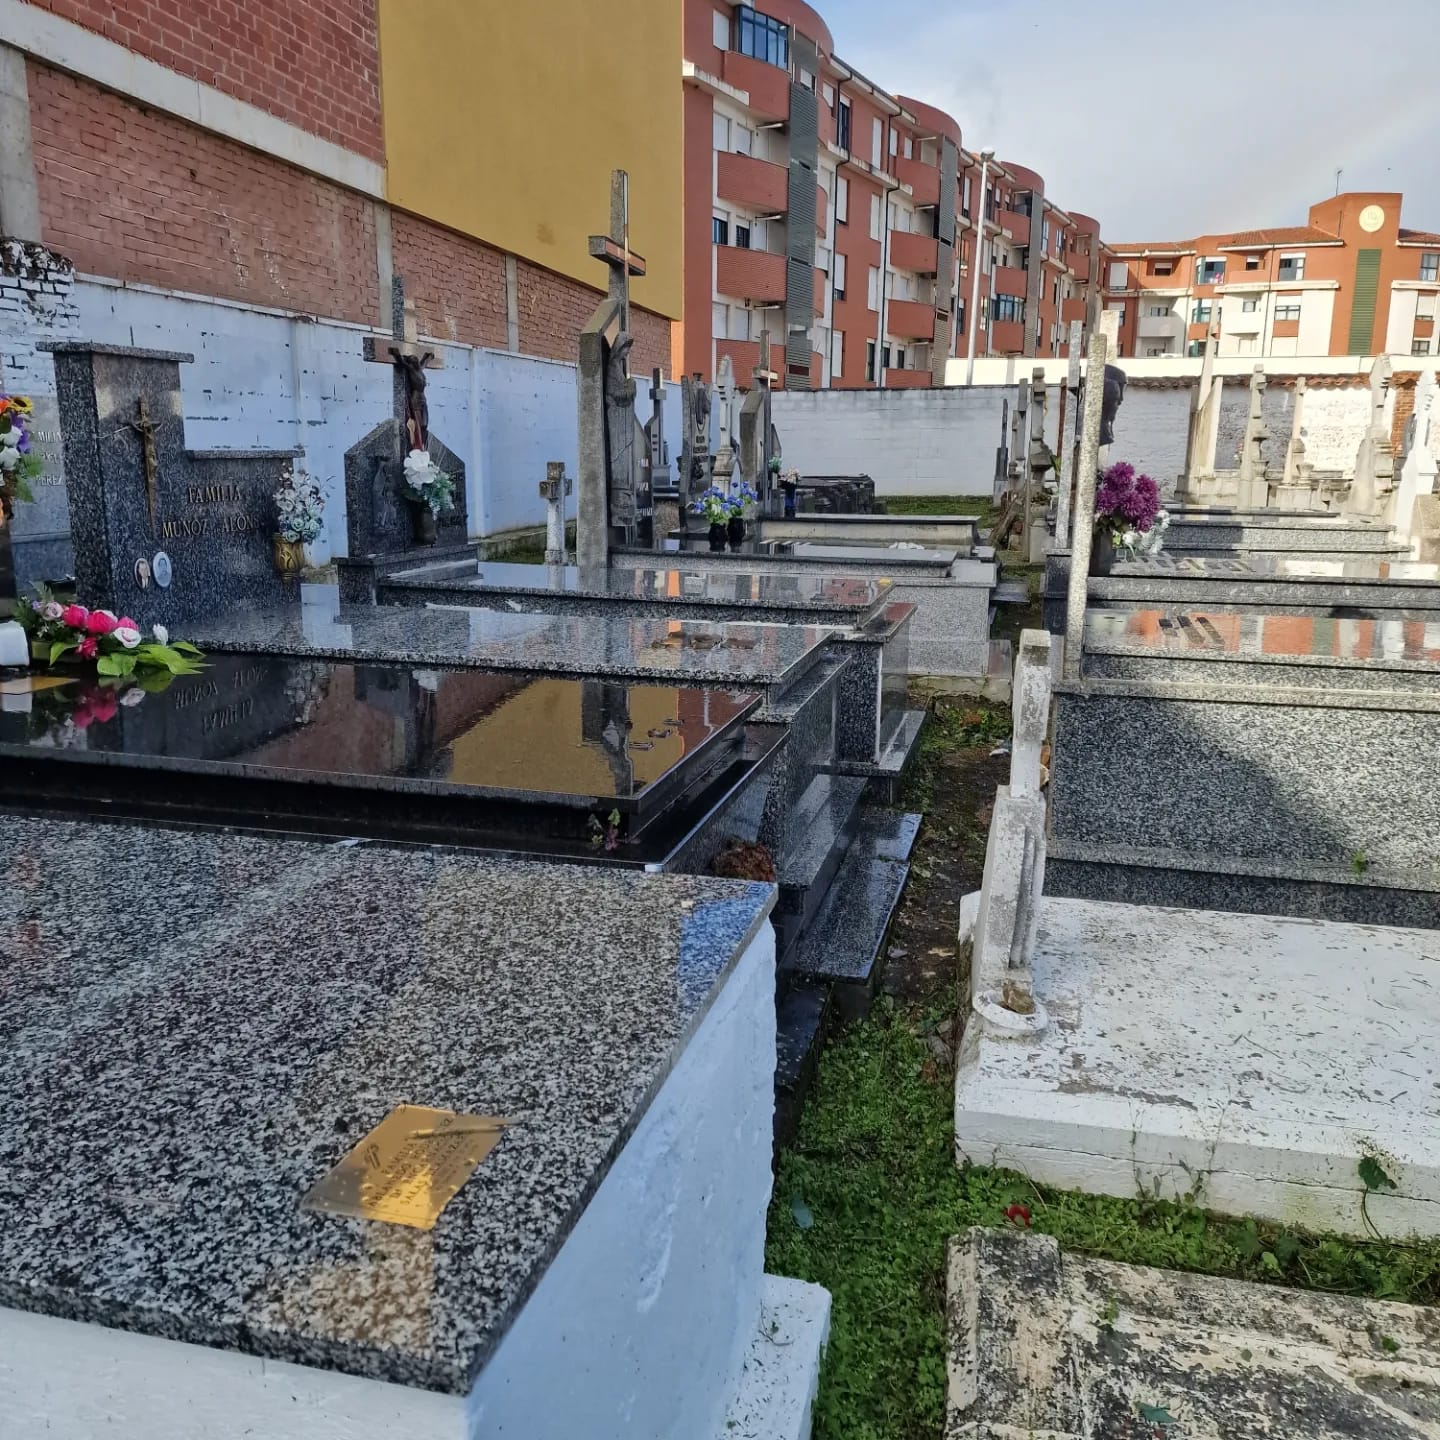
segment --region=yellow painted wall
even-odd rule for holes
[[[675,320],[682,316],[682,0],[379,0],[381,79],[389,201],[397,206],[603,290],[608,272],[587,250],[587,236],[608,230],[610,174],[617,167],[630,172],[631,247],[647,260],[648,275],[631,283],[634,302]]]

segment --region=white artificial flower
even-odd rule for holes
[[[0,432],[0,449],[18,449],[21,437],[21,432],[18,427],[13,426]]]
[[[155,643],[163,646],[169,644],[169,637],[168,630],[164,625],[156,624],[153,628],[153,636]]]
[[[115,639],[127,650],[136,648],[141,640],[141,635],[138,629],[127,626],[118,626],[112,633]]]
[[[127,707],[133,707],[143,702],[146,693],[137,686],[125,690],[119,698],[119,703]]]
[[[18,451],[13,449],[0,449],[0,469],[8,473],[17,468],[21,457]]]
[[[1139,538],[1138,533],[1133,529],[1128,529],[1121,535],[1120,544],[1126,548],[1133,549],[1137,543]]]
[[[413,484],[422,487],[430,483],[432,470],[432,463],[427,452],[418,448],[409,452],[404,462],[404,468],[407,479]]]

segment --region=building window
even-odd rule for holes
[[[1421,258],[1420,275],[1421,280],[1433,282],[1440,279],[1440,253],[1427,252],[1422,254]]]
[[[737,248],[751,249],[751,230],[748,226],[736,223],[734,243]]]
[[[803,67],[798,67],[798,78],[800,85],[814,93],[815,89],[815,75],[810,71]]]
[[[1226,263],[1224,258],[1218,259],[1199,259],[1196,263],[1196,283],[1201,284],[1215,284],[1223,282],[1225,273]]]
[[[872,240],[879,241],[882,237],[882,206],[881,197],[877,194],[871,194],[870,199],[870,216],[869,233]]]
[[[1261,257],[1254,255],[1245,256],[1244,267],[1246,271],[1258,271],[1261,266]]]
[[[832,85],[827,82],[822,82],[822,92],[824,103],[833,111],[835,104],[835,97],[836,93]]]
[[[848,224],[848,199],[849,183],[847,179],[837,173],[836,178],[835,201],[835,214],[836,222],[840,224]]]
[[[880,302],[881,289],[879,268],[873,266],[868,268],[867,279],[867,308],[873,311],[878,311]]]
[[[1165,305],[1157,304],[1152,304],[1147,307],[1147,315],[1154,317],[1164,317],[1170,314],[1170,307]]]
[[[719,245],[727,245],[729,241],[729,223],[724,217],[712,216],[712,242]]]
[[[898,132],[892,124],[889,131],[889,153],[892,158],[897,156],[899,151],[899,136]]]
[[[1245,335],[1236,337],[1237,354],[1254,354],[1256,347],[1256,341],[1254,335]]]
[[[842,375],[844,364],[844,332],[837,330],[832,333],[831,342],[831,353],[830,357],[832,378]]]
[[[1429,338],[1420,338],[1412,341],[1412,355],[1421,356],[1428,356],[1430,353],[1430,342]]]
[[[1118,329],[1124,330],[1126,309],[1124,303],[1108,305],[1107,309],[1116,313],[1117,317]]]
[[[1174,273],[1174,260],[1155,260],[1150,263],[1150,275],[1155,276],[1168,276]]]
[[[723,50],[728,50],[730,41],[730,19],[728,13],[717,10],[713,14],[713,42],[716,48]]]
[[[1195,304],[1192,314],[1192,323],[1208,323],[1211,319],[1212,309],[1211,302],[1202,300]]]
[[[912,138],[907,136],[904,140],[903,145],[903,154],[905,159],[913,159],[913,143]]]
[[[882,347],[882,367],[887,370],[892,368],[891,361],[891,348],[888,344]]]
[[[895,357],[895,364],[894,368],[902,370],[906,368],[906,354],[904,348],[901,347],[896,350]]]
[[[1301,310],[1300,303],[1296,302],[1277,304],[1275,308],[1273,317],[1275,321],[1299,321]]]
[[[1205,346],[1205,342],[1200,340],[1192,340],[1188,342],[1186,353],[1188,357],[1193,358],[1203,356]]]
[[[1243,313],[1253,313],[1257,311],[1258,307],[1258,300],[1254,298],[1244,298],[1241,307]]]
[[[1108,288],[1115,289],[1122,289],[1127,287],[1128,277],[1128,266],[1123,262],[1112,262],[1109,266],[1109,277]]]
[[[876,376],[875,366],[876,354],[876,345],[874,340],[867,340],[866,349],[865,380],[870,383],[874,383]]]
[[[967,173],[963,178],[962,189],[962,201],[961,208],[963,216],[967,219],[971,217],[972,191],[972,177]]]
[[[991,298],[990,318],[997,322],[1024,322],[1025,300],[1012,296],[1001,295]]]
[[[1297,255],[1281,255],[1279,263],[1278,278],[1282,281],[1297,281],[1303,279],[1305,267],[1305,254]]]
[[[1432,294],[1417,297],[1416,320],[1431,320],[1435,319],[1437,297]]]
[[[882,165],[884,138],[884,127],[881,120],[877,117],[872,120],[871,165],[878,171]]]
[[[833,281],[833,287],[836,298],[844,300],[846,293],[846,255],[837,252],[834,256]]]
[[[840,148],[848,152],[851,144],[851,106],[849,102],[842,98],[839,102],[837,113],[837,143]]]
[[[1047,217],[1042,223],[1041,251],[1043,256],[1049,254],[1050,250],[1050,224]]]
[[[743,5],[736,10],[737,50],[743,54],[788,70],[788,27],[782,23]]]
[[[966,325],[966,300],[962,298],[956,301],[956,324],[957,338],[965,333]]]
[[[725,338],[727,329],[727,307],[724,303],[716,302],[712,304],[712,335],[716,338]]]

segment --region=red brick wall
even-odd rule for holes
[[[29,68],[32,136],[45,242],[70,257],[82,272],[367,323],[379,318],[373,203],[363,197],[162,113],[147,109],[71,75],[32,63]]]
[[[572,361],[578,359],[578,336],[603,294],[522,259],[517,261],[519,338],[519,350],[525,354]],[[668,377],[671,373],[671,324],[669,319],[632,306],[631,323],[636,339],[630,355],[630,369],[636,377],[648,376],[656,366]]]
[[[407,297],[414,299],[421,333],[492,348],[506,347],[506,308],[503,252],[401,211],[392,214],[392,252],[395,271],[404,277]]]
[[[383,159],[375,0],[30,0],[33,5],[99,33],[141,55],[278,116],[318,136],[375,160]]]

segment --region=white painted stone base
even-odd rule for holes
[[[1039,1036],[1006,1036],[972,1017],[960,1051],[956,1087],[957,1155],[962,1160],[1017,1169],[1040,1183],[1104,1194],[1194,1195],[1203,1207],[1312,1229],[1367,1234],[1358,1165],[1371,1152],[1399,1188],[1368,1197],[1368,1221],[1391,1236],[1440,1235],[1440,933],[1048,898],[1041,900],[1033,985],[1052,1022]]]
[[[1023,1232],[975,1230],[951,1241],[948,1302],[949,1342],[946,1440],[1280,1440],[1433,1440],[1440,1433],[1435,1400],[1440,1391],[1440,1352],[1432,1309],[1112,1263],[1061,1252],[1052,1238]]]
[[[714,1440],[809,1440],[812,1408],[817,1390],[822,1356],[829,1332],[831,1302],[829,1292],[819,1285],[766,1275],[762,1297],[761,1323],[745,1357],[739,1392]]]

